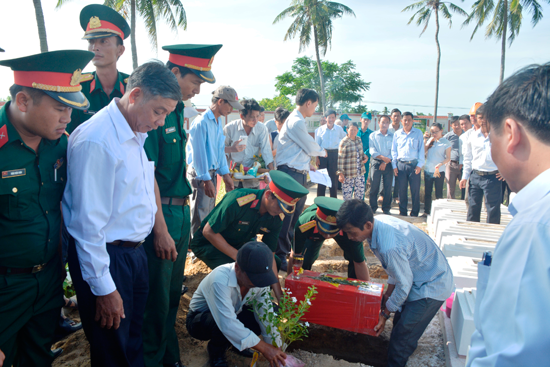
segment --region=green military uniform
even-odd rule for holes
[[[61,261],[61,236],[60,231],[62,219],[60,205],[67,178],[67,159],[66,155],[68,139],[66,134],[55,140],[42,139],[36,151],[26,144],[8,116],[12,102],[7,102],[0,110],[0,169],[2,177],[0,184],[0,347],[6,356],[4,366],[20,365],[29,366],[50,366],[54,358],[50,349],[53,342],[55,328],[58,322],[60,309],[64,304],[62,286],[65,274]],[[47,95],[73,108],[86,108],[88,104],[82,93],[78,92],[80,71],[93,58],[93,53],[85,51],[57,51],[11,60],[0,61],[0,65],[11,67],[14,71],[16,84],[24,87],[40,89]],[[53,80],[41,72],[55,72],[57,79]]]
[[[234,262],[234,260],[217,249],[204,237],[203,232],[204,227],[208,223],[214,232],[221,234],[226,241],[233,247],[238,250],[247,242],[256,240],[256,234],[263,234],[262,241],[275,253],[278,239],[284,217],[283,213],[278,216],[272,216],[267,213],[260,216],[259,212],[263,196],[268,189],[261,190],[253,189],[236,189],[226,194],[222,200],[203,221],[191,240],[191,248],[196,256],[212,269],[224,264]],[[309,191],[287,174],[279,171],[270,171],[272,180],[268,187],[277,199],[284,214],[294,212],[295,205],[301,197],[305,196]],[[280,260],[275,255],[278,267]]]
[[[83,93],[90,102],[90,107],[85,110],[73,110],[71,117],[71,121],[66,129],[69,134],[73,132],[76,128],[89,119],[100,110],[105,107],[115,98],[120,98],[124,95],[128,81],[129,75],[124,73],[118,72],[117,81],[112,92],[108,96],[104,91],[99,79],[95,72],[83,74],[83,80],[81,83]]]
[[[296,224],[293,247],[293,252],[304,256],[304,261],[302,267],[307,270],[311,270],[312,265],[317,259],[325,238],[321,235],[318,223],[320,220],[318,214],[320,210],[327,216],[329,220],[323,223],[332,222],[335,224],[335,215],[343,201],[335,198],[319,197],[314,200],[316,204],[311,206],[301,214]],[[349,239],[346,233],[340,230],[334,225],[330,225],[338,234],[333,238],[344,252],[344,257],[348,262],[348,278],[357,278],[354,266],[354,262],[359,263],[365,261],[363,244]]]
[[[82,91],[91,104],[86,110],[73,110],[70,123],[66,129],[68,133],[72,133],[78,126],[86,121],[101,109],[105,107],[115,98],[119,98],[124,95],[128,81],[129,75],[119,72],[112,92],[108,96],[104,91],[100,81],[95,72],[83,74],[81,82],[82,87]],[[80,14],[80,20],[81,26],[85,33],[83,39],[93,39],[117,36],[122,40],[128,38],[131,33],[130,27],[124,18],[114,10],[104,5],[92,4],[83,8]]]
[[[178,255],[175,262],[160,259],[156,254],[154,246],[154,232],[147,237],[143,245],[147,253],[150,288],[144,316],[143,329],[144,362],[146,367],[161,367],[166,364],[171,366],[180,361],[179,343],[174,326],[180,301],[187,253],[190,236],[190,212],[188,196],[192,194],[192,188],[187,179],[186,150],[187,136],[184,126],[184,104],[180,101],[173,112],[165,119],[165,125],[149,132],[144,147],[150,161],[155,163],[155,177],[159,188],[162,204],[162,212],[170,235],[174,241]],[[197,58],[203,57],[212,58],[221,46],[199,45],[176,45],[162,47],[171,51]]]

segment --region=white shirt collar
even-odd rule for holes
[[[127,141],[136,137],[139,133],[134,133],[130,127],[130,126],[117,105],[117,103],[121,98],[114,98],[108,106],[108,112],[113,122],[117,135],[118,139],[121,144]]]
[[[550,169],[548,169],[540,174],[521,190],[516,195],[513,199],[508,208],[511,214],[514,216],[519,212],[524,211],[532,205],[538,204],[542,198],[550,192],[550,185],[548,184],[550,181]]]

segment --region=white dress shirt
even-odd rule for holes
[[[464,162],[464,157],[465,149],[469,148],[469,147],[466,143],[469,137],[473,131],[475,131],[474,127],[473,127],[463,133],[459,138],[459,164],[463,164]]]
[[[245,304],[252,306],[252,301],[255,300],[259,303],[265,303],[271,292],[270,287],[258,288],[251,288],[243,300],[235,271],[235,262],[219,266],[203,279],[193,296],[189,306],[189,311],[198,312],[210,311],[219,329],[235,348],[241,351],[255,346],[260,342],[260,338],[252,331],[244,326],[237,317]],[[267,333],[266,328],[255,313],[256,320],[260,326],[263,339],[268,344],[272,343],[271,335]],[[267,311],[272,311],[272,306],[267,310],[263,307],[259,308],[260,318]],[[277,345],[281,346],[280,336],[277,335]]]
[[[308,133],[305,120],[301,113],[296,108],[289,116],[279,133],[279,144],[277,152],[277,166],[285,165],[298,170],[304,170],[309,171],[309,165],[311,156],[325,156],[325,150],[320,147],[315,141],[313,137]]]
[[[550,303],[550,169],[539,175],[520,191],[516,195],[509,206],[510,213],[514,216],[496,245],[491,266],[478,264],[478,279],[474,320],[476,329],[471,339],[471,344],[466,367],[487,367],[546,366],[550,365],[550,319],[547,314]]]
[[[491,154],[491,144],[488,134],[486,138],[479,128],[478,130],[474,131],[469,135],[463,148],[464,162],[462,179],[467,179],[470,177],[472,170],[476,170],[488,172],[499,170],[494,162],[493,162]]]
[[[235,163],[241,163],[247,167],[252,167],[254,160],[254,155],[259,156],[257,155],[261,154],[266,166],[274,161],[271,149],[270,139],[268,131],[265,125],[259,122],[252,129],[248,136],[243,125],[243,120],[239,119],[227,124],[223,129],[225,137],[225,147],[230,146],[235,142],[244,137],[246,137],[246,148],[241,152],[235,152],[229,153],[229,158]]]
[[[271,119],[267,121],[266,121],[264,125],[267,129],[269,133],[276,131],[277,131],[277,126],[275,120],[276,119]]]
[[[153,228],[157,208],[154,190],[154,162],[149,162],[143,146],[148,134],[133,132],[117,106],[118,98],[114,98],[108,106],[101,110],[85,123],[80,126],[70,135],[67,154],[68,166],[68,179],[62,202],[64,221],[70,234],[74,237],[83,278],[90,286],[92,293],[98,297],[112,293],[116,287],[109,270],[110,260],[105,243],[121,240],[136,242],[144,240]]]
[[[326,124],[315,130],[315,140],[323,149],[330,150],[334,150],[338,149],[341,141],[346,135],[342,127],[334,124],[331,130],[327,124]]]

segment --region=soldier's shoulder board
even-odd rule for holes
[[[314,220],[312,220],[308,222],[299,226],[300,231],[303,233],[311,229],[316,226],[316,221]]]
[[[94,79],[94,75],[90,73],[85,73],[87,74],[82,74],[80,80],[81,84],[83,82],[86,82]]]
[[[129,79],[129,76],[128,78],[126,78],[122,81],[126,84],[127,84]]]
[[[256,195],[254,194],[250,194],[245,196],[237,198],[237,201],[239,205],[241,207],[251,202],[256,199]]]

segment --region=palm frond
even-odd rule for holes
[[[148,37],[152,45],[152,48],[156,50],[158,46],[157,37],[157,28],[156,24],[157,14],[152,0],[137,0],[136,3],[136,12],[143,18]]]
[[[56,5],[56,9],[59,8],[64,5],[64,4],[69,2],[73,0],[58,0]]]
[[[415,3],[414,3],[404,8],[401,12],[416,10],[416,9],[425,7],[426,6],[428,2],[426,0],[422,0]]]
[[[275,24],[281,21],[287,17],[296,15],[297,9],[298,11],[297,6],[290,6],[290,7],[284,10],[278,15],[277,15],[272,24]]]

